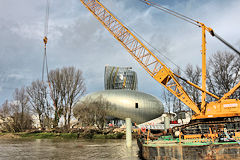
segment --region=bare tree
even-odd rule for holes
[[[73,67],[66,67],[61,70],[61,71],[63,75],[64,83],[63,84],[65,91],[63,98],[64,96],[64,101],[65,103],[64,108],[65,126],[70,127],[70,123],[72,114],[72,108],[75,104],[79,98],[81,96],[85,93],[86,87],[85,89],[85,84],[82,76],[82,72]]]
[[[83,79],[81,70],[77,69],[74,67],[63,67],[65,68],[53,70],[49,74],[49,80],[51,85],[52,95],[53,96],[51,96],[55,103],[55,117],[58,116],[59,118],[62,114],[63,115],[65,123],[65,127],[68,128],[70,127],[70,123],[72,114],[72,108],[77,101],[78,98],[83,95],[86,89],[85,86],[84,79]],[[59,122],[60,121],[55,118],[55,127]]]
[[[24,87],[20,88],[22,89],[15,89],[15,91],[13,95],[14,100],[11,104],[10,102],[11,114],[12,115],[10,115],[12,119],[11,126],[13,132],[17,132],[26,130],[27,129],[31,129],[32,127],[32,119],[30,114],[30,110],[28,102],[29,102],[29,99],[27,95]]]
[[[51,111],[51,107],[49,104],[48,100],[47,87],[45,83],[41,81],[37,80],[33,82],[32,82],[31,86],[27,87],[26,91],[27,91],[29,97],[29,101],[34,111],[38,116],[38,117],[42,131],[43,130],[45,129],[45,124],[47,124],[47,126],[50,126],[49,121],[46,121],[50,119],[49,111]]]
[[[184,106],[185,106],[181,101],[180,99],[179,99],[175,96],[172,97],[173,101],[172,99],[173,103],[173,112],[178,113],[176,112],[181,112],[182,111]],[[181,72],[180,68],[178,68],[174,70],[174,73],[180,76],[181,76],[182,73]],[[183,85],[182,81],[177,77],[176,78],[181,85]]]
[[[95,122],[96,126],[100,129],[103,129],[106,122],[107,111],[110,105],[110,103],[101,96],[100,96],[95,100],[97,101],[93,102],[93,106],[95,107]]]
[[[9,104],[8,100],[4,100],[6,101],[2,104],[2,106],[0,110],[0,115],[4,118],[6,118],[10,116],[11,112],[10,104]]]
[[[94,125],[100,129],[103,129],[104,125],[106,122],[107,111],[110,104],[110,103],[100,96],[99,97],[93,100],[94,99],[86,99],[80,103],[77,104],[74,108],[73,113],[74,111],[74,116],[85,125],[88,126],[94,126]]]
[[[165,108],[166,108],[168,113],[172,112],[170,111],[173,110],[173,103],[172,98],[175,96],[170,92],[168,90],[167,92],[164,88],[162,96],[165,103]]]
[[[85,99],[84,101],[80,101],[82,102],[75,105],[77,106],[75,106],[73,111],[74,115],[75,119],[76,117],[80,122],[81,120],[82,125],[91,126],[93,126],[95,121],[95,113],[94,113],[92,105],[91,106],[92,100],[90,99]]]
[[[237,84],[240,80],[240,60],[239,56],[237,56],[228,52],[218,52],[212,56],[209,60],[208,62],[207,79],[207,90],[220,97],[221,97]],[[189,64],[186,68],[185,72],[188,80],[193,83],[197,85],[200,85],[201,79],[201,69],[197,66],[196,66],[195,70],[193,66]],[[177,103],[176,98],[164,90],[163,93],[163,98],[165,102],[165,103],[169,113],[170,112],[172,107],[174,112],[179,108],[181,108],[181,106],[177,106],[178,104],[182,105],[182,103],[181,102]],[[185,90],[196,104],[200,101],[201,94],[201,91],[200,91],[194,87],[185,83],[181,85],[185,88]],[[236,92],[229,97],[232,98],[236,98],[238,99],[240,95],[240,90],[239,88]],[[207,100],[209,101],[216,100],[208,95],[207,96]],[[175,70],[175,73],[180,74],[176,72]]]
[[[11,110],[10,105],[7,99],[2,105],[0,109],[0,121],[1,121],[0,125],[0,129],[4,131],[10,132],[14,129],[12,129],[12,125]]]
[[[63,99],[61,99],[61,83],[63,80],[60,73],[60,69],[56,69],[51,71],[50,72],[48,76],[50,85],[50,96],[53,102],[54,108],[54,114],[53,127],[56,128],[58,126],[59,120],[62,114],[63,106]]]
[[[178,112],[182,110],[184,104],[174,95],[170,92],[164,89],[163,92],[162,96],[164,100],[165,104],[165,108],[167,109],[168,113],[172,112],[170,111],[174,112]],[[174,73],[180,76],[181,74],[181,72],[179,68],[178,68],[174,70]],[[176,78],[179,82],[179,83],[181,82],[177,76]]]
[[[15,107],[14,107],[16,112],[15,113],[15,114],[20,113],[21,117],[20,115],[20,124],[21,130],[28,129],[28,123],[27,125],[28,117],[27,117],[29,114],[29,108],[28,101],[29,103],[29,98],[26,93],[26,91],[24,87],[20,88],[22,89],[15,89],[14,95],[14,99],[16,103],[15,102]]]
[[[199,86],[201,81],[201,68],[197,66],[196,66],[195,70],[191,64],[188,64],[185,71],[187,78],[189,81]],[[189,93],[189,95],[196,104],[198,104],[200,99],[199,100],[200,95],[200,91],[194,87],[190,85],[186,84],[183,86],[185,86],[185,90]]]
[[[226,93],[239,82],[240,78],[240,60],[239,56],[237,56],[228,52],[218,52],[212,56],[209,60],[208,65],[209,63],[209,68],[207,80],[208,90],[216,95],[220,97],[224,95]],[[238,98],[240,94],[238,89],[236,93],[231,96],[231,98]],[[208,96],[209,101],[214,99]]]

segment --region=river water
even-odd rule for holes
[[[133,145],[131,149],[126,148],[125,140],[82,140],[84,139],[76,140],[62,140],[40,139],[33,140],[25,139],[0,139],[0,160],[13,160],[17,159],[21,160],[24,159],[28,160],[37,159],[45,160],[50,159],[66,159],[93,160],[139,160],[138,155],[138,149],[137,145],[136,140],[133,141]]]

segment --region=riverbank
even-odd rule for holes
[[[11,139],[22,138],[39,139],[77,139],[81,138],[86,139],[120,139],[124,138],[125,134],[126,133],[110,133],[106,134],[88,133],[61,133],[43,132],[38,133],[28,132],[21,132],[17,133],[0,133],[0,139]]]

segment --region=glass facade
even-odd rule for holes
[[[136,72],[132,71],[131,68],[132,67],[119,67],[109,66],[105,66],[105,70],[104,79],[105,90],[122,89],[133,90],[137,90],[137,76]]]

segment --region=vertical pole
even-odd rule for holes
[[[132,129],[131,118],[126,118],[126,143],[127,147],[131,148],[132,146]]]
[[[209,128],[210,134],[212,142],[213,144],[214,142],[214,137],[212,136],[214,136],[210,127]]]
[[[182,133],[180,129],[179,132],[180,130],[179,137],[179,144],[181,144],[181,139]]]
[[[201,24],[202,30],[202,89],[205,90],[206,90],[206,36],[205,32],[206,30],[206,26],[203,24]],[[206,92],[202,92],[201,103],[202,101],[201,106],[201,111],[204,111],[205,106],[206,102]]]
[[[165,118],[164,116],[164,130],[166,131],[168,131],[166,130],[170,128],[170,119],[167,115]]]
[[[150,129],[148,129],[147,138],[147,144],[149,144],[149,139],[150,133]]]

